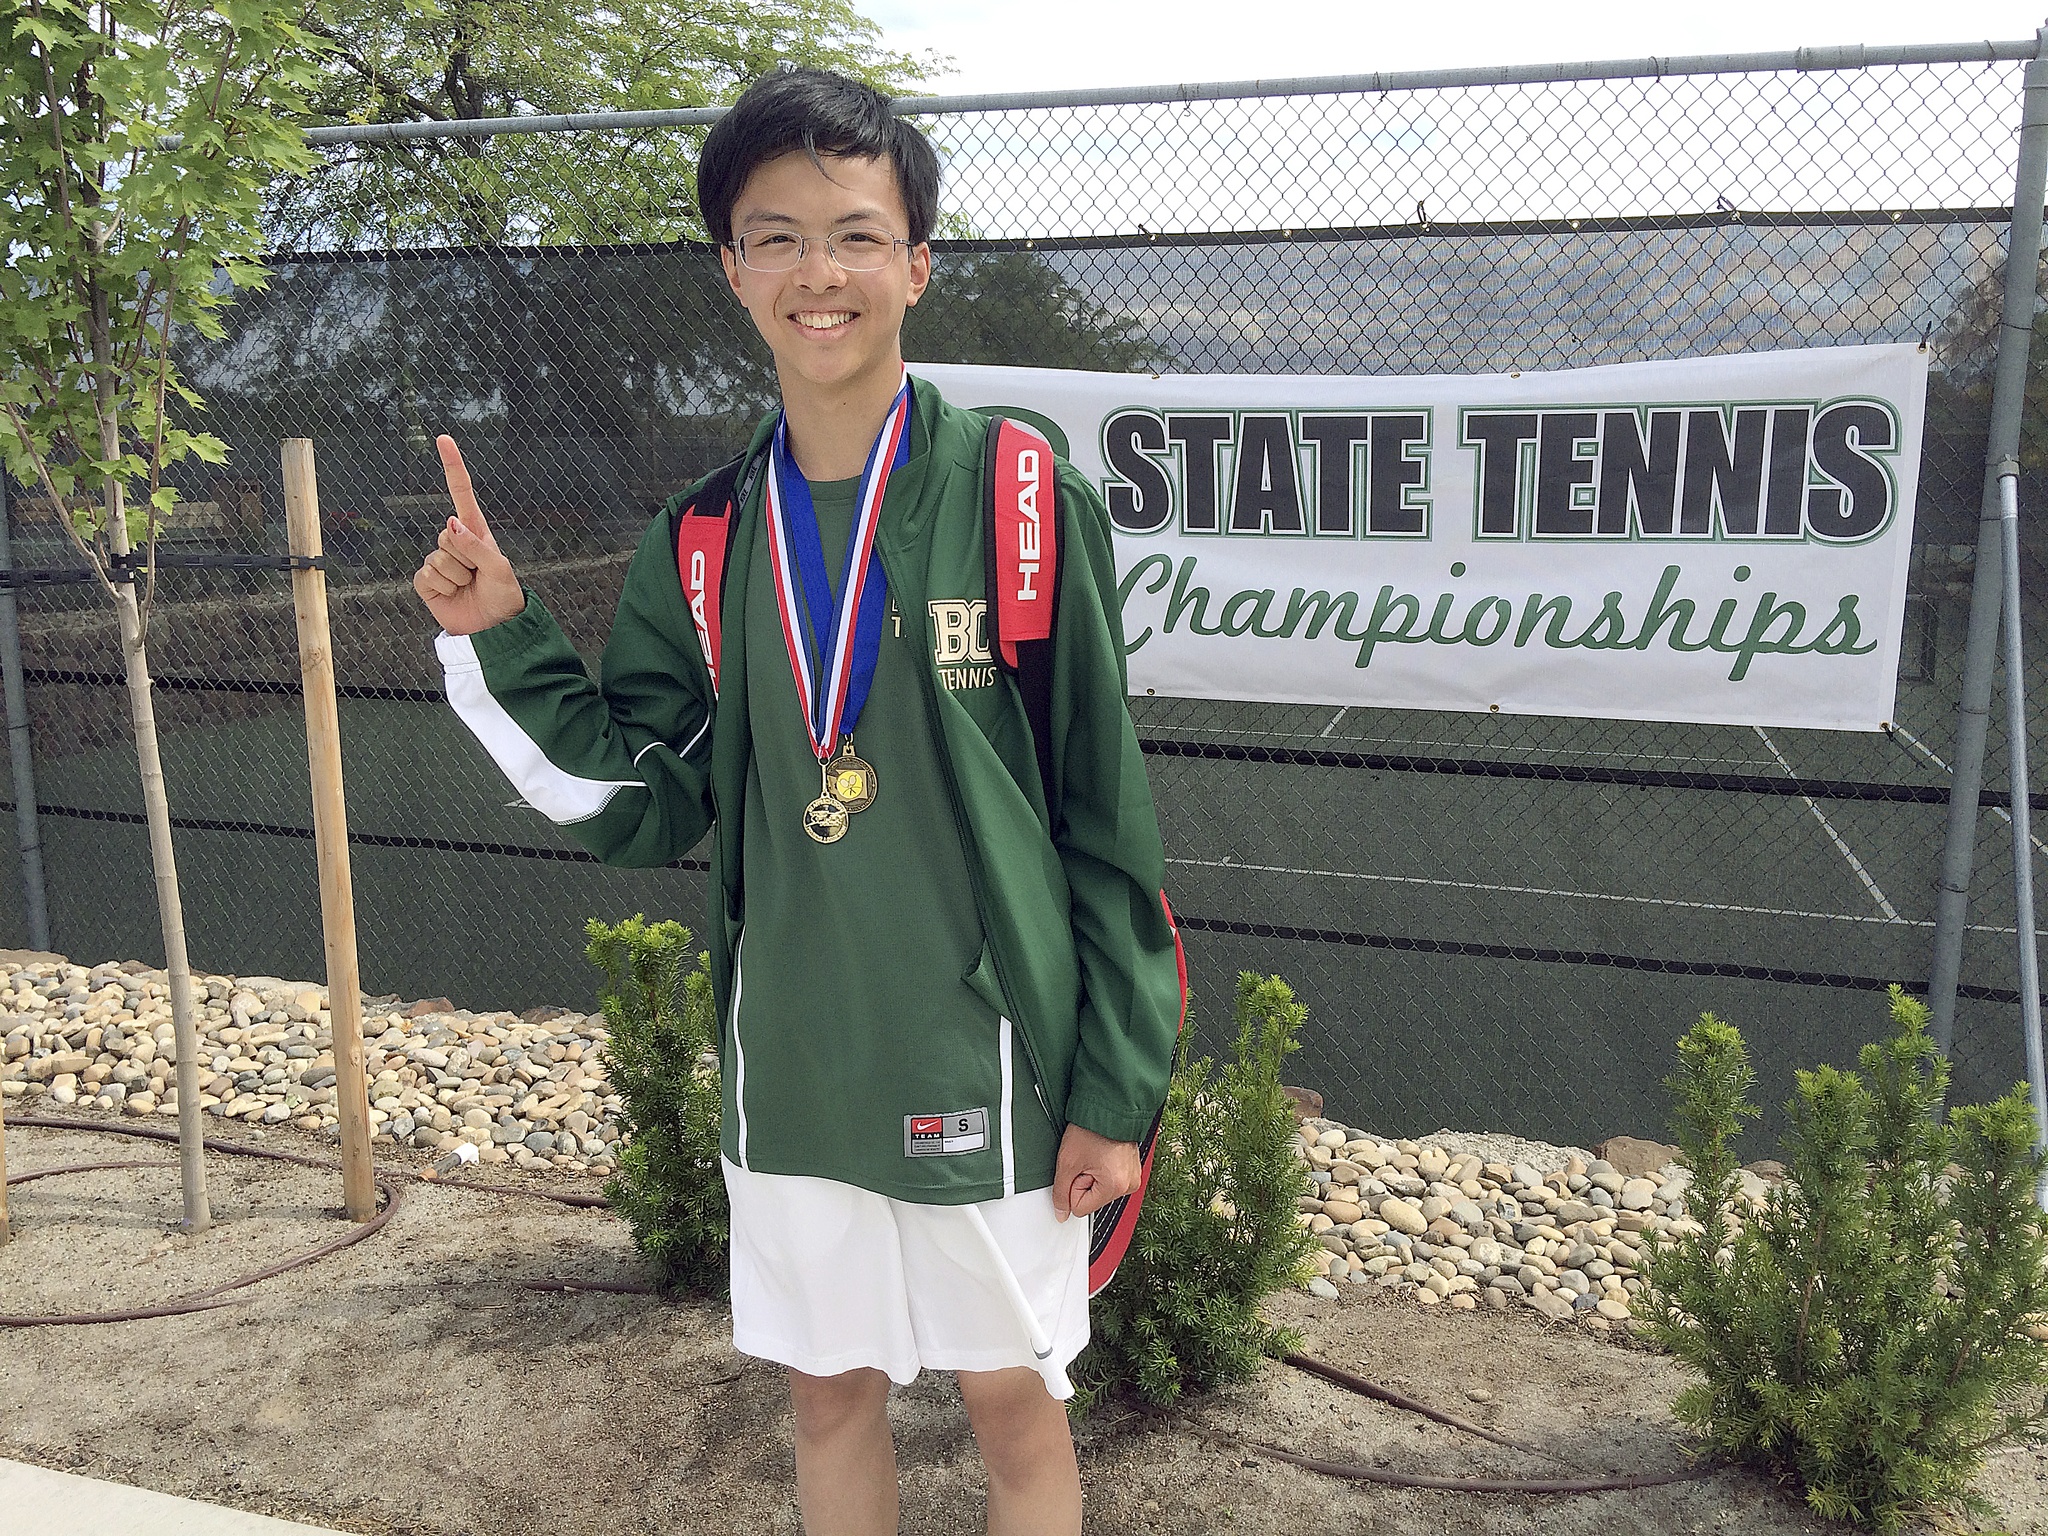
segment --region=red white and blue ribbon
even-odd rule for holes
[[[875,544],[888,477],[909,457],[910,392],[907,374],[868,457],[845,553],[837,603],[828,584],[821,537],[808,484],[786,446],[786,413],[775,429],[765,496],[771,560],[782,631],[814,753],[822,763],[837,752],[842,736],[852,733],[868,694],[878,658],[886,598],[886,579]]]

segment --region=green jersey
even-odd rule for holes
[[[1138,1141],[1162,1102],[1180,1013],[1178,973],[1154,809],[1125,701],[1124,655],[1107,515],[1091,487],[1060,465],[1064,544],[1052,649],[1051,785],[1041,783],[1031,729],[1013,683],[988,655],[981,501],[983,421],[914,379],[910,457],[889,479],[877,540],[890,595],[874,685],[856,731],[859,753],[875,767],[880,793],[837,844],[813,845],[801,826],[802,804],[820,791],[774,603],[758,492],[734,513],[715,690],[678,576],[673,499],[634,557],[596,683],[534,596],[519,616],[472,636],[439,639],[451,701],[528,801],[609,863],[643,867],[671,862],[714,827],[712,909],[706,932],[722,1026],[725,1155],[746,1168],[831,1177],[901,1198],[956,1204],[1049,1184],[1058,1135],[1070,1121],[1117,1140]],[[834,574],[851,512],[824,487],[818,506]]]

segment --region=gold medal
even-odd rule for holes
[[[840,802],[850,814],[866,810],[874,801],[878,791],[878,778],[873,767],[854,753],[852,736],[843,737],[839,755],[824,764],[825,785],[826,793]]]
[[[804,830],[813,840],[822,844],[834,843],[844,837],[849,825],[848,811],[840,801],[830,795],[822,795],[806,805],[803,816]]]

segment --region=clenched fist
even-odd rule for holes
[[[1064,1222],[1070,1215],[1083,1218],[1138,1189],[1145,1172],[1137,1143],[1114,1141],[1071,1122],[1065,1129],[1057,1156],[1053,1193],[1056,1219]]]
[[[440,533],[436,548],[429,552],[414,577],[414,588],[442,628],[450,635],[472,634],[520,614],[524,607],[524,593],[509,562],[497,546],[479,506],[462,456],[452,437],[442,434],[436,441],[455,513]]]

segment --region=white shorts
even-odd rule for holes
[[[731,1208],[730,1269],[735,1348],[819,1377],[865,1367],[881,1370],[901,1386],[923,1370],[988,1371],[1023,1366],[1037,1370],[1055,1399],[1074,1394],[1065,1369],[1089,1341],[1087,1276],[1090,1223],[1085,1219],[1056,1220],[1049,1188],[968,1206],[915,1204],[824,1178],[753,1172],[722,1162]]]

